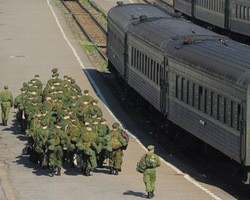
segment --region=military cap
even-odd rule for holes
[[[8,86],[6,85],[5,84],[4,89],[8,89]]]
[[[67,125],[66,121],[61,121],[57,122],[57,125],[63,127]]]
[[[119,127],[119,123],[115,122],[117,123],[115,123],[111,126],[114,128],[118,128]]]
[[[39,74],[36,74],[35,77],[40,77]]]
[[[40,123],[42,127],[43,126],[47,126],[48,125],[48,121],[44,118],[45,119],[42,119]]]
[[[150,151],[154,149],[154,146],[153,145],[149,145],[147,148],[149,152]]]
[[[27,87],[28,85],[25,81],[23,84],[23,87]]]
[[[19,90],[24,91],[26,91],[26,89],[27,88],[23,87]]]
[[[66,75],[64,75],[63,78],[67,79],[69,77]]]
[[[89,93],[89,90],[84,90],[85,95],[86,94]]]
[[[58,72],[58,68],[53,68],[51,71],[53,74]]]
[[[97,104],[99,102],[97,101],[99,100],[95,99],[92,101]]]
[[[75,84],[75,80],[73,79],[71,79],[71,84]]]

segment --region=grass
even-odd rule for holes
[[[69,15],[67,10],[65,9],[60,0],[54,0],[56,1],[56,5],[63,11],[63,15],[65,16],[66,21],[72,32],[74,36],[79,43],[89,59],[96,68],[98,71],[107,73],[108,71],[108,64],[105,60],[104,62],[102,58],[99,54],[96,48],[87,38],[82,32],[71,16],[72,15]],[[81,2],[85,5],[89,7],[91,7],[91,6],[88,0],[81,0]],[[104,19],[106,23],[106,19],[104,17],[102,20]]]

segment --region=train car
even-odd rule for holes
[[[250,36],[250,1],[248,0],[231,0],[230,3],[230,12],[231,10],[230,17],[230,30],[234,32],[242,34],[248,36]]]
[[[108,12],[108,41],[107,45],[110,62],[121,74],[125,81],[169,120],[186,130],[193,135],[222,152],[244,166],[246,170],[246,181],[249,182],[250,168],[250,106],[248,106],[250,102],[250,47],[236,42],[195,25],[182,19],[176,19],[149,5],[137,4],[127,4],[114,7]],[[123,41],[123,47],[117,50],[117,44],[119,40]],[[139,11],[144,15],[134,17]],[[114,34],[121,35],[114,38]],[[122,63],[116,59],[124,61]]]
[[[244,35],[248,37],[250,36],[250,4],[249,0],[173,0],[173,5],[175,10],[181,12],[186,15],[193,18],[209,24],[215,27],[218,27],[224,30]]]

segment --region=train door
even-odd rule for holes
[[[163,113],[165,115],[169,114],[168,113],[168,102],[169,94],[168,73],[168,58],[165,57],[163,62],[160,68],[160,102],[161,113]]]

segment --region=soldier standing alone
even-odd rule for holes
[[[4,92],[3,90],[0,94],[0,99],[2,114],[1,112],[2,124],[3,126],[7,126],[7,122],[9,118],[10,109],[13,105],[13,97],[12,93],[8,90],[8,86],[4,86]]]
[[[156,168],[160,166],[161,165],[159,157],[154,153],[154,146],[152,145],[150,145],[146,148],[148,149],[148,153],[142,156],[138,164],[141,169],[142,169],[141,173],[143,173],[143,180],[145,184],[146,188],[146,192],[148,193],[147,198],[149,198],[149,199],[154,197],[155,184],[156,180]]]

